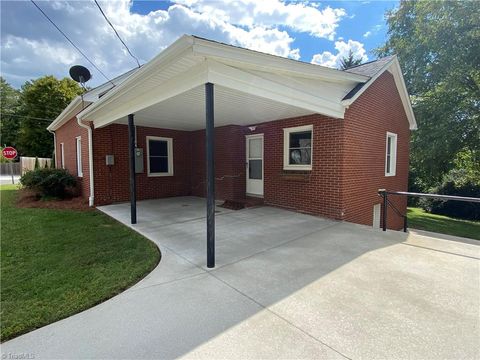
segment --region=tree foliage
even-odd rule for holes
[[[480,8],[475,1],[445,1],[439,2],[415,1],[402,1],[398,8],[387,13],[388,40],[376,53],[381,56],[397,53],[413,103],[419,130],[412,132],[411,157],[411,186],[418,190],[426,190],[440,183],[444,175],[457,166],[454,161],[458,153],[466,151],[470,154],[480,154],[480,28],[479,24]]]
[[[22,87],[19,99],[20,106],[17,114],[21,116],[21,122],[18,137],[18,145],[19,151],[22,155],[44,157],[51,157],[53,150],[53,136],[45,129],[49,124],[48,119],[52,120],[56,118],[71,101],[75,97],[83,92],[83,89],[73,80],[66,78],[59,80],[52,76],[46,76],[32,81],[27,81]]]
[[[7,83],[3,77],[0,77],[0,114],[1,118],[0,125],[0,138],[1,136],[0,145],[3,146],[10,146],[17,147],[17,142],[18,134],[20,127],[20,119],[15,115],[18,113],[19,101],[19,91],[15,89]]]
[[[342,57],[341,62],[341,69],[344,70],[354,66],[359,65],[362,63],[362,59],[360,58],[355,58],[355,57],[351,49],[350,49],[347,57]]]

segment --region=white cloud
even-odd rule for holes
[[[368,57],[366,54],[363,43],[349,39],[348,42],[342,41],[336,41],[335,44],[336,54],[332,54],[331,52],[327,51],[317,54],[312,57],[311,63],[334,68],[340,68],[342,58],[347,57],[350,50],[351,50],[355,58],[361,58],[363,62],[367,61]]]
[[[382,26],[382,24],[378,24],[378,25],[373,26],[370,30],[364,33],[363,36],[364,38],[368,38],[368,37],[376,34],[381,30]]]
[[[276,0],[255,1],[251,0],[210,2],[202,0],[177,0],[165,10],[157,10],[144,15],[131,12],[131,0],[100,1],[105,12],[134,54],[144,63],[185,33],[192,34],[235,45],[294,59],[300,59],[300,49],[293,47],[294,39],[289,32],[301,32],[333,40],[339,21],[346,15],[344,10],[324,7],[306,2],[293,3]],[[19,86],[26,80],[49,74],[59,77],[67,76],[69,67],[77,63],[87,66],[94,76],[89,85],[94,86],[106,80],[65,40],[30,2],[2,2],[0,3],[2,12],[1,33],[1,59],[2,75],[15,86]],[[136,63],[127,53],[99,12],[94,3],[83,1],[40,1],[39,5],[53,20],[95,63],[110,79],[134,67]]]
[[[280,25],[287,27],[295,31],[307,33],[320,38],[334,39],[335,31],[340,20],[347,15],[345,10],[341,8],[332,8],[328,6],[320,10],[318,3],[301,2],[297,3],[286,2],[279,0],[224,0],[220,1],[202,0],[173,0],[177,3],[187,5],[196,11],[207,14],[213,18],[249,28],[256,26],[277,27]]]

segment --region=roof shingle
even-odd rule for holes
[[[372,77],[377,73],[390,61],[396,56],[392,55],[390,56],[384,57],[376,60],[355,66],[349,68],[344,71],[356,74]]]

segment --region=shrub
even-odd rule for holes
[[[53,197],[64,198],[71,193],[76,186],[76,179],[64,169],[40,168],[26,172],[20,179],[21,184],[26,188],[37,192],[40,196],[47,197]]]
[[[39,169],[40,167],[39,161],[38,157],[35,158],[34,169]]]
[[[475,197],[480,198],[480,179],[473,178],[463,170],[453,170],[446,176],[441,184],[437,187],[432,189],[431,193],[469,197]],[[427,211],[436,214],[465,219],[474,220],[480,220],[480,203],[463,202],[450,200],[450,201],[429,199],[421,199],[420,206]]]

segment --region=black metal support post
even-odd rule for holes
[[[205,86],[206,114],[206,173],[207,195],[207,267],[211,268],[215,267],[215,177],[214,154],[214,85],[211,83],[206,83]]]
[[[385,191],[382,192],[383,198],[383,214],[382,225],[383,231],[386,231],[387,227],[387,209],[388,205],[387,192]]]
[[[136,185],[135,162],[135,138],[134,115],[129,113],[128,118],[129,147],[130,179],[130,193],[131,215],[131,224],[137,224],[136,201]]]

